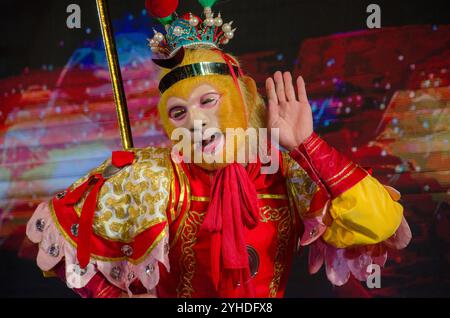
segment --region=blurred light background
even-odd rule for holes
[[[406,250],[392,253],[382,274],[382,288],[372,290],[354,280],[340,288],[330,286],[323,272],[309,277],[305,255],[295,258],[286,297],[387,297],[450,296],[450,211],[449,207],[450,161],[450,19],[447,1],[432,0],[422,3],[406,1],[376,1],[382,12],[382,28],[370,30],[366,28],[366,7],[372,1],[328,0],[220,0],[214,7],[226,20],[232,20],[237,27],[236,36],[226,49],[240,58],[246,72],[255,78],[263,95],[263,80],[277,70],[290,70],[305,77],[316,129],[325,139],[363,166],[372,167],[377,179],[401,191],[405,213],[413,232],[413,241]],[[1,13],[0,72],[0,296],[75,297],[61,282],[54,279],[44,279],[34,263],[35,249],[25,238],[25,224],[38,203],[49,198],[105,159],[111,151],[121,147],[108,72],[94,0],[71,0],[21,1],[3,0]],[[159,70],[153,65],[146,38],[153,36],[152,28],[163,28],[144,11],[144,0],[123,1],[109,0],[136,147],[168,146],[168,140],[161,131],[155,107],[158,100],[157,81]],[[71,2],[81,6],[81,29],[68,29],[66,8]],[[202,7],[194,0],[180,0],[180,12],[187,10],[199,13]]]

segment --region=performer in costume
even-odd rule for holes
[[[147,1],[147,9],[165,24],[167,35],[157,32],[149,42],[153,51],[167,58],[154,60],[162,69],[158,110],[165,130],[169,137],[179,127],[198,134],[194,121],[199,121],[202,140],[192,145],[193,150],[200,150],[205,156],[218,154],[232,163],[192,163],[176,160],[169,149],[151,147],[113,152],[111,158],[47,202],[40,204],[27,225],[27,236],[40,247],[36,262],[42,271],[58,275],[76,292],[83,297],[151,296],[156,297],[283,297],[294,251],[309,245],[309,272],[316,273],[324,263],[327,277],[335,285],[344,285],[351,275],[362,281],[368,279],[370,264],[385,265],[388,248],[403,249],[412,237],[399,202],[400,194],[393,188],[381,185],[369,172],[346,158],[313,132],[312,115],[302,77],[297,78],[295,90],[290,73],[276,72],[266,83],[268,102],[267,108],[258,93],[253,79],[244,74],[237,59],[220,49],[235,35],[231,23],[223,23],[221,15],[214,16],[211,7],[215,1],[199,0],[204,7],[204,20],[190,12],[176,18],[175,13],[178,1]],[[227,147],[226,128],[257,128],[262,127],[279,129],[279,142],[285,150],[274,149],[280,168],[273,174],[262,173],[263,164],[260,160],[237,162],[238,153],[248,148],[248,139],[243,139],[233,147]],[[207,128],[216,128],[218,132],[209,136],[203,134]]]

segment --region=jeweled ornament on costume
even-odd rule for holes
[[[166,35],[154,30],[154,37],[148,40],[153,53],[159,54],[166,57],[173,57],[181,47],[193,47],[198,48],[202,47],[209,48],[220,48],[220,46],[228,43],[234,36],[236,28],[232,28],[232,21],[225,24],[219,12],[216,16],[211,7],[217,0],[199,0],[199,2],[204,8],[203,12],[204,20],[190,12],[186,13],[179,18],[175,11],[178,5],[178,0],[146,0],[146,7],[150,14],[158,19],[164,26],[166,31]]]

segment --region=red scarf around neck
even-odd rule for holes
[[[215,172],[211,186],[210,203],[201,229],[210,233],[212,242],[211,247],[212,274],[215,287],[221,297],[254,297],[254,290],[250,278],[249,264],[244,232],[244,226],[251,230],[258,224],[259,212],[257,194],[254,183],[255,178],[259,175],[261,165],[259,162],[255,164],[248,164],[246,168],[237,163],[231,164]]]

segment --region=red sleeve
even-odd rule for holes
[[[313,132],[311,136],[307,138],[304,142],[290,152],[290,156],[303,168],[315,183],[328,193],[331,198],[335,198],[356,184],[366,176],[367,172],[361,168],[328,144],[315,133]]]

